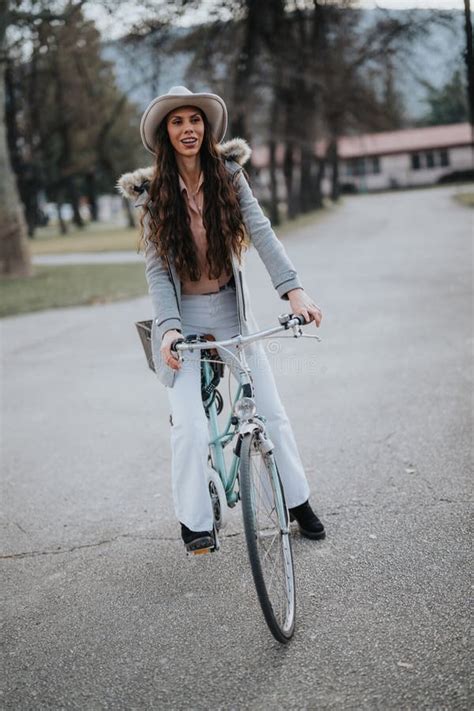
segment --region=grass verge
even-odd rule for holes
[[[53,232],[51,228],[45,228],[39,229],[34,239],[28,240],[32,255],[78,253],[85,252],[132,251],[137,251],[138,237],[138,228],[132,228],[91,225],[81,230],[71,228],[69,235],[59,236]]]
[[[474,191],[470,192],[468,191],[466,192],[461,192],[454,195],[454,199],[459,203],[467,207],[474,208]]]
[[[142,296],[148,293],[143,263],[116,264],[41,266],[34,267],[33,276],[0,280],[0,317],[8,316],[53,308],[109,302]]]

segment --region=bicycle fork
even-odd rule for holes
[[[249,436],[254,432],[258,432],[258,445],[263,456],[268,463],[271,474],[271,484],[274,494],[276,505],[280,533],[283,535],[290,533],[289,522],[289,516],[284,498],[282,482],[278,470],[274,453],[274,444],[266,432],[263,423],[256,423],[252,421],[248,421],[243,424],[240,430],[242,437]]]

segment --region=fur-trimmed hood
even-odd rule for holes
[[[141,168],[131,172],[123,174],[119,179],[115,187],[121,195],[135,201],[140,194],[146,189],[154,171],[154,165],[147,168]],[[234,161],[242,166],[249,160],[252,151],[245,139],[235,138],[217,145],[218,150],[224,159],[230,161]]]

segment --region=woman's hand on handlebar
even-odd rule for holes
[[[177,353],[171,350],[171,346],[172,342],[178,339],[183,339],[183,336],[181,332],[177,330],[168,330],[163,336],[160,349],[160,353],[165,363],[174,370],[178,370],[182,366]]]
[[[314,320],[316,327],[319,327],[322,319],[322,313],[320,308],[302,288],[296,288],[288,291],[288,296],[292,313],[298,315],[302,314],[308,323]]]

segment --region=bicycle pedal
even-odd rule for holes
[[[203,548],[191,551],[189,551],[190,554],[195,555],[202,555],[210,553],[214,551],[214,547],[211,547],[207,548]]]
[[[201,539],[200,542],[206,545],[199,545],[199,541],[194,541],[186,546],[186,553],[189,555],[201,555],[213,552],[219,548],[219,544],[216,536],[212,544],[209,537],[206,539]]]
[[[198,555],[203,555],[213,553],[219,550],[219,545],[214,545],[212,546],[200,548],[193,550],[186,550],[186,554],[195,556]]]

